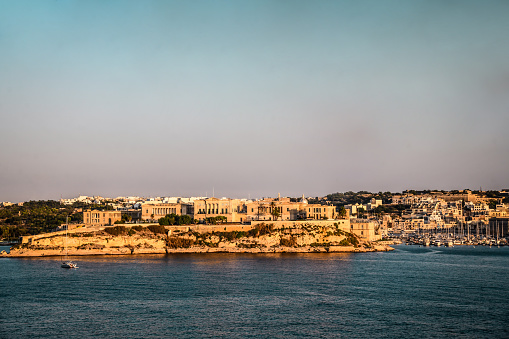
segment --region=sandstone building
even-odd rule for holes
[[[113,225],[117,221],[121,221],[121,211],[108,211],[90,210],[83,212],[83,222],[86,226],[97,225],[102,226],[109,225]]]

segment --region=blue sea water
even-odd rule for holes
[[[509,338],[509,247],[499,248],[475,247],[434,248],[400,245],[392,252],[344,254],[212,254],[75,257],[80,268],[76,270],[61,269],[59,258],[17,259],[0,259],[0,338],[80,338],[99,337],[122,338],[351,338],[405,338],[412,337],[435,338]]]

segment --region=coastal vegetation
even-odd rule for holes
[[[175,249],[180,248],[188,248],[194,245],[195,241],[193,239],[189,238],[179,237],[175,236],[167,237],[166,246],[169,248]]]
[[[124,226],[115,226],[113,227],[109,227],[104,229],[105,232],[111,235],[116,236],[127,235],[128,231],[128,229]]]
[[[57,201],[47,200],[49,201],[30,201],[26,202],[21,205],[13,205],[0,208],[0,238],[10,240],[17,240],[20,236],[27,235],[32,235],[49,232],[59,226],[65,223],[67,216],[70,223],[75,223],[82,222],[83,218],[79,204],[73,205],[62,205]],[[105,205],[103,208],[107,208]]]
[[[155,234],[167,234],[168,230],[162,225],[151,225],[147,227],[149,230]]]
[[[193,224],[194,220],[189,216],[187,215],[183,215],[169,214],[164,217],[159,219],[159,225],[186,225]]]

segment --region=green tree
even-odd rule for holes
[[[122,219],[122,223],[131,222],[132,220],[132,216],[127,214],[122,214],[121,219]]]
[[[489,201],[488,205],[490,209],[496,209],[497,201],[492,199],[492,200]]]
[[[344,218],[346,217],[347,213],[347,212],[344,206],[340,206],[338,210],[338,213],[339,217]]]
[[[273,202],[271,202],[271,215],[273,216],[273,220],[277,220],[280,216],[279,208],[275,206],[275,203]]]
[[[192,224],[194,223],[194,219],[187,215],[179,215],[181,216],[174,214],[169,214],[164,217],[159,219],[159,221],[158,221],[160,225],[187,225]]]

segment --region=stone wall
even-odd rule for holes
[[[302,226],[309,225],[315,225],[325,227],[334,227],[338,226],[338,228],[346,232],[350,232],[350,219],[339,219],[337,220],[310,220],[288,221],[252,221],[250,225],[254,228],[256,225],[264,223],[267,224],[273,224],[276,229],[289,228]]]
[[[201,234],[205,233],[218,232],[234,232],[232,231],[242,232],[242,231],[246,232],[254,228],[254,226],[252,225],[234,224],[236,225],[204,225],[198,224],[200,225],[193,225],[189,226],[189,229],[194,232],[197,232]]]

